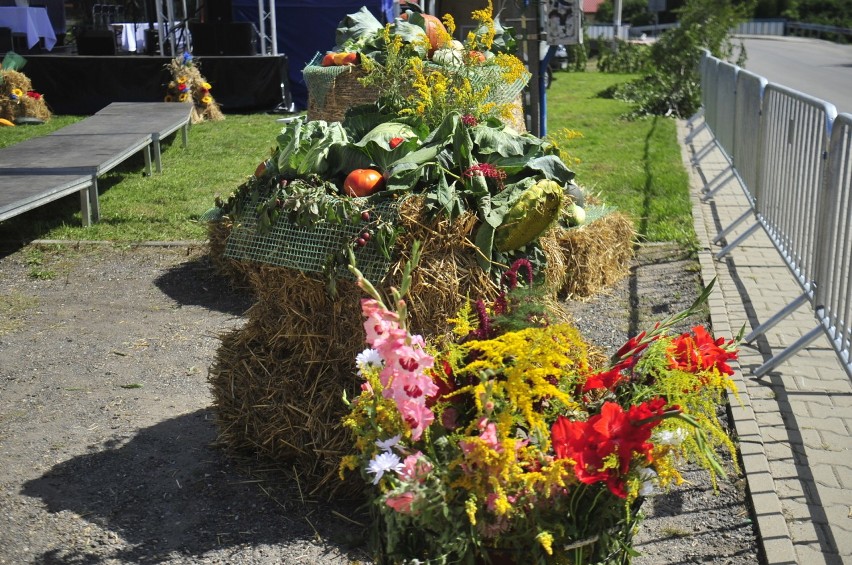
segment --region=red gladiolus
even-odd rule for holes
[[[720,338],[714,341],[712,336],[701,326],[695,326],[691,333],[685,333],[674,339],[668,351],[670,364],[672,368],[690,372],[716,369],[722,374],[733,375],[733,369],[727,364],[728,360],[737,358],[737,352],[725,348],[726,343],[724,339]]]
[[[650,461],[653,444],[648,442],[653,429],[662,419],[666,400],[658,398],[631,407],[626,411],[615,402],[605,402],[600,413],[583,422],[570,420],[562,416],[558,417],[551,431],[553,449],[557,458],[575,461],[574,470],[578,479],[585,484],[604,482],[613,494],[624,499],[627,495],[625,477],[635,454],[640,454]]]
[[[593,390],[600,389],[613,390],[623,379],[622,371],[624,364],[617,364],[615,367],[605,371],[591,375],[586,381],[582,389],[584,393]]]

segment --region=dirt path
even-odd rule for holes
[[[369,561],[360,542],[364,533],[351,520],[359,516],[349,507],[302,499],[297,484],[261,464],[234,460],[215,446],[216,433],[207,376],[221,333],[240,324],[251,297],[232,290],[214,271],[202,248],[139,247],[131,249],[97,246],[78,249],[25,247],[0,257],[0,564],[116,564],[120,563],[339,564]],[[725,484],[719,497],[696,475],[696,484],[645,505],[652,515],[642,529],[638,548],[647,554],[634,563],[757,563],[756,546],[743,494],[735,484]],[[659,250],[643,254],[645,265],[613,292],[590,303],[574,305],[578,321],[601,346],[618,345],[646,315],[659,317],[692,301],[695,275],[681,257]]]

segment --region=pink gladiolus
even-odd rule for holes
[[[407,399],[401,403],[398,402],[398,407],[405,422],[411,429],[413,441],[418,441],[422,435],[424,429],[428,427],[434,420],[434,414],[421,403],[411,399]]]
[[[399,513],[406,514],[411,513],[411,506],[416,497],[414,493],[406,492],[399,495],[387,498],[385,502],[387,506]]]
[[[433,468],[432,464],[425,458],[420,451],[406,457],[403,462],[403,467],[399,474],[404,480],[422,483]]]

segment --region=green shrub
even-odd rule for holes
[[[703,50],[707,50],[713,55],[724,60],[732,60],[741,66],[745,60],[745,51],[741,42],[735,46],[731,33],[752,11],[752,2],[734,4],[733,0],[689,0],[678,12],[680,25],[663,33],[650,49],[648,66],[641,77],[616,89],[616,96],[633,104],[632,116],[659,115],[687,117],[695,113],[700,105],[700,79],[698,66]]]
[[[601,42],[601,51],[597,63],[597,71],[609,73],[641,73],[647,69],[650,55],[650,46],[643,44],[629,43],[617,38],[615,46],[605,42]]]

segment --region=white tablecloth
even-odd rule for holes
[[[0,7],[0,27],[6,27],[11,28],[13,32],[26,34],[29,49],[37,44],[40,38],[43,38],[45,47],[48,51],[52,50],[56,43],[56,36],[48,16],[46,8],[42,7]]]
[[[145,31],[150,25],[146,22],[144,23],[112,23],[112,28],[116,31],[120,30],[121,34],[119,46],[123,50],[129,52],[141,52],[145,51]],[[179,33],[177,38],[178,47],[182,49],[185,43],[183,34]],[[153,29],[158,30],[158,25],[155,21]],[[158,42],[160,37],[155,34]],[[156,45],[157,49],[159,49],[159,45]]]

